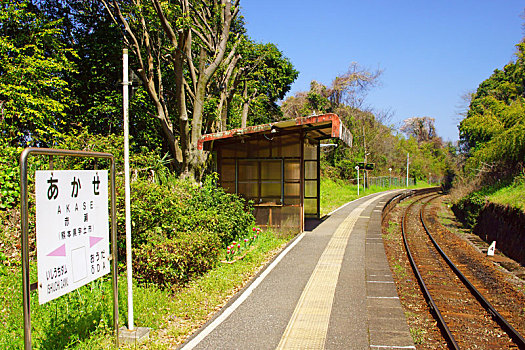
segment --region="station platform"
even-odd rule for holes
[[[185,350],[194,349],[415,349],[397,293],[384,250],[381,231],[381,213],[386,201],[397,194],[399,190],[373,194],[348,203],[331,214],[316,227],[299,235],[211,320],[197,331],[180,348]]]

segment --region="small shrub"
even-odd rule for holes
[[[176,232],[170,234],[171,238],[165,236],[158,235],[141,244],[133,250],[134,258],[134,266],[136,279],[140,282],[153,283],[163,287],[171,287],[175,285],[182,285],[188,282],[194,276],[202,274],[212,268],[215,264],[217,260],[219,249],[219,240],[217,236],[209,232],[196,232],[192,234]]]
[[[19,170],[18,161],[17,161],[20,151],[18,148],[0,145],[0,210],[3,210],[11,208],[18,204],[20,197]]]
[[[197,224],[206,229],[217,234],[221,241],[222,247],[225,247],[228,243],[245,235],[251,229],[254,224],[254,218],[251,212],[251,206],[247,208],[245,200],[233,194],[226,193],[223,188],[219,187],[216,182],[218,178],[218,174],[214,173],[206,178],[202,187],[197,191],[190,201],[190,207],[191,211],[187,213],[186,218],[190,221],[194,221],[193,225]]]
[[[485,206],[486,202],[485,196],[477,192],[473,192],[467,196],[460,199],[457,203],[453,204],[451,208],[457,218],[471,228],[476,224],[479,214],[483,207]]]

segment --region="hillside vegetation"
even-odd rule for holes
[[[491,76],[480,84],[475,93],[472,94],[469,108],[459,127],[460,133],[460,143],[463,160],[462,175],[457,179],[452,194],[455,199],[455,210],[471,227],[475,224],[481,208],[488,202],[492,202],[523,210],[525,201],[523,194],[525,170],[525,83],[525,40],[516,45],[516,60],[508,64],[502,69],[496,69]]]

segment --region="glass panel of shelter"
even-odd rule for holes
[[[283,159],[237,159],[237,193],[242,195],[246,198],[254,201],[256,205],[283,205],[282,189],[283,185]]]
[[[304,187],[305,185],[304,194],[304,210],[305,218],[320,218],[319,205],[320,197],[319,188],[320,182],[318,165],[319,167],[319,142],[305,138],[304,145]]]

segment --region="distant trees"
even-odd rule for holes
[[[311,82],[309,91],[296,93],[285,100],[282,107],[285,118],[292,118],[301,116],[331,112],[337,113],[354,135],[354,144],[352,148],[340,147],[323,153],[324,170],[328,173],[343,178],[355,178],[355,163],[365,161],[376,164],[376,169],[371,174],[384,175],[389,174],[388,168],[392,168],[393,174],[403,174],[406,169],[406,155],[408,151],[411,155],[411,165],[410,176],[419,179],[427,179],[430,172],[436,178],[444,176],[447,171],[454,171],[453,152],[449,152],[449,148],[444,147],[441,139],[437,136],[433,118],[427,117],[407,119],[401,130],[408,136],[405,140],[393,127],[388,125],[390,114],[386,112],[375,112],[365,107],[365,97],[369,89],[380,84],[381,70],[369,71],[352,62],[348,71],[334,79],[329,87],[316,81]]]
[[[424,116],[426,117],[415,117],[409,118],[404,120],[400,130],[408,136],[412,136],[416,139],[418,143],[424,142],[432,140],[437,137],[435,126],[435,119],[430,117]]]

